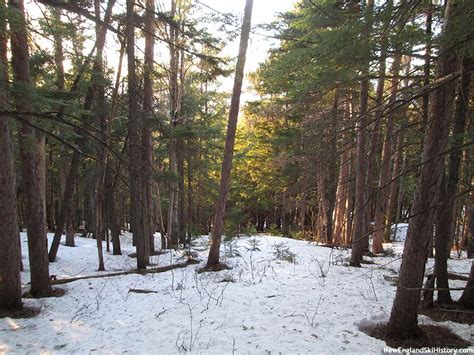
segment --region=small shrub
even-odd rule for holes
[[[240,257],[241,255],[239,250],[238,249],[236,241],[233,239],[229,240],[224,240],[224,248],[225,256],[229,257],[230,258],[236,257]]]
[[[261,251],[259,247],[261,243],[261,241],[255,238],[252,238],[247,241],[247,244],[249,246],[245,248],[249,251]]]
[[[294,263],[296,262],[296,254],[290,250],[286,243],[282,242],[278,243],[273,244],[273,254],[275,258],[275,259],[289,262]]]

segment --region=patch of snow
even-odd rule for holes
[[[201,264],[158,274],[136,275],[82,280],[59,286],[67,291],[63,298],[25,299],[24,305],[41,308],[40,315],[30,319],[0,319],[0,353],[98,353],[169,354],[189,352],[202,354],[255,353],[315,353],[336,354],[381,353],[386,344],[359,331],[361,325],[388,319],[396,288],[385,277],[398,275],[402,243],[386,244],[396,252],[393,256],[375,258],[373,264],[358,268],[347,267],[350,250],[323,247],[307,242],[270,236],[240,238],[222,245],[222,258],[232,269],[216,273],[197,273],[197,269],[203,266],[208,252],[209,238],[204,236],[195,240],[193,248],[203,260]],[[60,247],[57,262],[50,264],[51,273],[59,278],[97,274],[97,261],[96,240],[76,237],[76,248]],[[135,268],[136,260],[126,255],[134,251],[129,234],[122,238],[123,256],[114,256],[104,251],[106,271],[129,270]],[[442,323],[469,342],[474,340],[470,326],[448,322]],[[450,271],[469,273],[470,261],[462,258],[450,260]],[[152,257],[152,262],[161,266],[176,262],[180,253],[169,253]],[[283,247],[295,255],[295,262],[276,258],[275,249]],[[25,284],[29,281],[26,238],[22,233],[25,271],[21,276]],[[130,288],[155,291],[147,294],[130,292]],[[420,322],[430,322],[424,316],[420,316]],[[432,266],[431,260],[427,272]]]
[[[392,241],[397,242],[403,242],[405,241],[407,236],[408,224],[406,223],[399,223],[391,226]]]

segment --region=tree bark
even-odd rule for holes
[[[134,31],[135,27],[134,18],[135,20],[134,0],[126,0],[126,33],[127,47],[128,69],[128,97],[129,119],[128,123],[129,137],[129,163],[130,183],[131,205],[130,212],[131,226],[136,244],[137,260],[137,269],[145,269],[149,262],[146,253],[146,240],[144,227],[145,221],[145,217],[143,213],[143,204],[145,204],[145,199],[143,195],[143,181],[141,173],[142,165],[142,141],[143,127],[138,106],[137,84],[135,58],[135,35]]]
[[[145,234],[147,246],[147,254],[155,253],[154,238],[153,218],[152,214],[153,210],[152,197],[152,180],[151,169],[153,165],[153,147],[150,123],[151,123],[153,115],[153,84],[154,44],[155,22],[154,15],[155,7],[154,0],[146,0],[145,21],[145,46],[144,69],[144,79],[143,108],[144,122],[142,142],[144,148],[143,153],[143,163],[144,189],[145,203],[144,207],[145,223]]]
[[[17,201],[15,181],[15,163],[9,118],[3,117],[0,121],[0,225],[0,309],[22,309],[21,290],[21,278],[20,274],[21,264],[21,243],[18,229],[17,218]],[[1,63],[0,72],[0,106],[5,108],[8,107],[8,98],[7,94],[8,86],[8,58],[7,35],[6,16],[7,12],[6,5],[4,0],[0,0],[0,59]]]
[[[42,175],[43,171],[42,162],[38,153],[43,151],[43,144],[29,124],[30,117],[22,117],[18,135],[22,178],[25,192],[25,196],[28,207],[26,214],[31,280],[31,294],[35,297],[43,297],[50,296],[52,292],[49,276],[49,268],[47,254],[47,242],[45,216],[45,206],[43,198],[44,182]],[[16,25],[11,27],[11,47],[14,82],[25,86],[23,92],[15,95],[16,110],[20,112],[33,112],[31,93],[28,92],[31,88],[30,78],[27,33],[23,0],[9,0],[9,20]]]
[[[221,174],[219,190],[219,194],[215,209],[214,223],[212,232],[211,243],[207,265],[207,267],[212,267],[219,264],[220,250],[221,239],[224,225],[224,219],[226,204],[229,192],[232,166],[232,162],[235,140],[243,78],[250,31],[253,4],[253,0],[246,0],[239,48],[232,96],[229,115]]]

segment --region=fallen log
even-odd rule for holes
[[[158,293],[158,292],[153,290],[139,289],[129,289],[128,293],[136,293],[143,294]]]
[[[161,273],[169,271],[180,268],[184,268],[190,265],[197,264],[201,261],[194,259],[188,259],[186,262],[148,269],[123,271],[117,272],[100,274],[96,275],[83,276],[73,277],[61,279],[52,280],[51,283],[53,285],[59,285],[81,280],[103,278],[120,276],[134,274],[139,274],[143,275],[150,274]]]
[[[453,280],[455,280],[468,281],[469,277],[467,276],[462,275],[453,273],[448,273],[448,279]],[[433,275],[434,274],[429,274],[428,277],[432,277]]]

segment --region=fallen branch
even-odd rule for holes
[[[117,272],[104,274],[84,276],[75,277],[53,280],[51,282],[52,285],[59,285],[81,280],[121,276],[126,275],[135,274],[139,274],[143,275],[150,274],[161,273],[180,268],[184,268],[190,265],[199,263],[199,261],[195,259],[190,259],[185,262],[155,268],[140,270],[133,270]]]
[[[470,277],[462,275],[453,273],[448,273],[448,279],[453,280],[457,280],[468,281]],[[429,277],[433,275],[434,274],[431,274],[427,276]]]
[[[128,293],[136,293],[143,294],[158,293],[158,292],[153,290],[139,289],[129,289]]]

